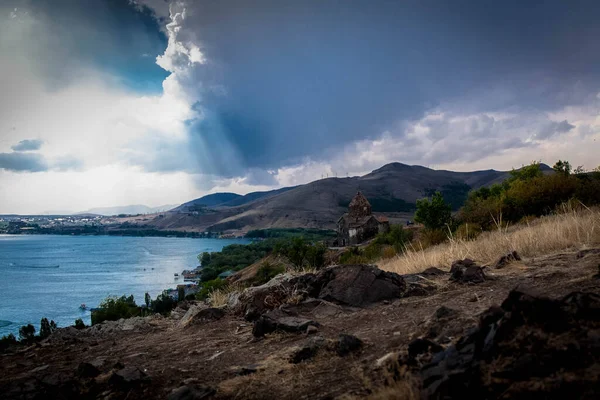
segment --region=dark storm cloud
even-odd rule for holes
[[[31,140],[23,140],[21,141],[17,144],[12,146],[11,149],[15,151],[33,151],[38,150],[42,147],[43,141],[38,139],[33,139]]]
[[[376,137],[399,121],[418,119],[427,111],[441,104],[450,105],[454,112],[489,112],[509,109],[513,112],[546,112],[584,102],[599,91],[600,35],[600,3],[592,1],[568,2],[474,1],[432,2],[311,1],[297,2],[263,1],[249,3],[245,1],[194,2],[188,4],[179,38],[196,42],[208,61],[191,70],[188,88],[201,81],[203,89],[196,93],[205,112],[205,119],[191,125],[192,146],[204,146],[210,150],[191,148],[194,153],[214,153],[199,159],[200,166],[230,174],[234,168],[272,168],[296,162],[306,156],[326,161],[339,147],[356,140]],[[217,157],[213,150],[228,142],[239,160],[235,164]],[[564,126],[548,128],[560,131]]]
[[[16,50],[25,52],[28,58],[37,61],[28,67],[34,68],[50,88],[60,87],[68,84],[73,77],[80,77],[85,68],[100,69],[118,78],[121,83],[136,90],[157,92],[162,89],[161,84],[167,73],[155,64],[154,58],[163,52],[166,45],[166,38],[160,27],[160,19],[149,8],[139,7],[127,0],[99,0],[91,2],[76,0],[4,0],[0,6],[0,15],[9,21],[24,17],[32,18],[34,22],[14,44]]]
[[[559,122],[551,122],[542,127],[536,135],[536,139],[546,139],[558,134],[565,133],[575,128],[575,126],[571,124],[566,120]]]
[[[0,169],[16,172],[39,172],[48,170],[48,165],[45,159],[42,155],[34,153],[26,153],[14,152],[12,153],[0,153]]]

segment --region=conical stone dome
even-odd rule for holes
[[[363,194],[359,191],[352,200],[349,205],[349,217],[359,218],[369,216],[373,213],[372,212],[371,205]]]

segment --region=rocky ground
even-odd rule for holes
[[[499,265],[482,268],[467,261],[455,263],[451,273],[432,268],[419,275],[400,276],[367,266],[335,267],[315,274],[280,278],[231,300],[229,307],[218,309],[192,303],[183,304],[168,317],[151,317],[109,322],[79,331],[72,328],[61,329],[45,341],[28,347],[15,347],[0,355],[0,397],[8,399],[30,398],[177,399],[229,398],[244,399],[347,399],[370,396],[378,399],[475,397],[479,398],[597,398],[600,394],[600,248],[524,260],[509,256]]]

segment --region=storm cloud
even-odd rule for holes
[[[178,2],[171,7],[171,34],[167,51],[157,61],[174,75],[189,98],[197,102],[198,118],[190,122],[187,146],[197,160],[197,170],[227,176],[246,173],[250,168],[270,169],[300,163],[306,157],[320,161],[329,159],[345,146],[357,141],[378,139],[384,132],[390,132],[400,141],[408,134],[397,126],[402,122],[418,121],[433,110],[472,115],[505,112],[528,114],[551,113],[564,107],[582,104],[594,99],[600,88],[600,43],[594,39],[600,35],[600,3],[587,1],[566,4],[560,1],[524,3],[515,1],[499,2],[367,2],[313,1],[295,2],[261,1],[250,3],[235,0],[218,2],[198,1]],[[546,122],[534,128],[537,141],[570,131],[569,121]],[[496,143],[511,148],[525,142],[531,132],[520,138]],[[439,155],[438,164],[449,161],[450,154]],[[449,133],[439,131],[436,140],[443,140]],[[168,169],[177,167],[169,162]]]

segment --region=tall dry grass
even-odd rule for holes
[[[541,218],[523,225],[507,226],[499,221],[498,228],[494,231],[484,233],[472,241],[461,239],[450,236],[448,242],[422,250],[418,244],[409,246],[402,254],[392,259],[383,261],[378,265],[381,269],[401,274],[412,273],[418,273],[431,266],[444,267],[449,267],[453,261],[459,259],[470,258],[482,264],[492,263],[501,256],[510,251],[516,250],[522,257],[532,257],[544,255],[571,248],[577,249],[600,244],[600,211],[596,209],[575,210],[571,209],[558,214]]]

